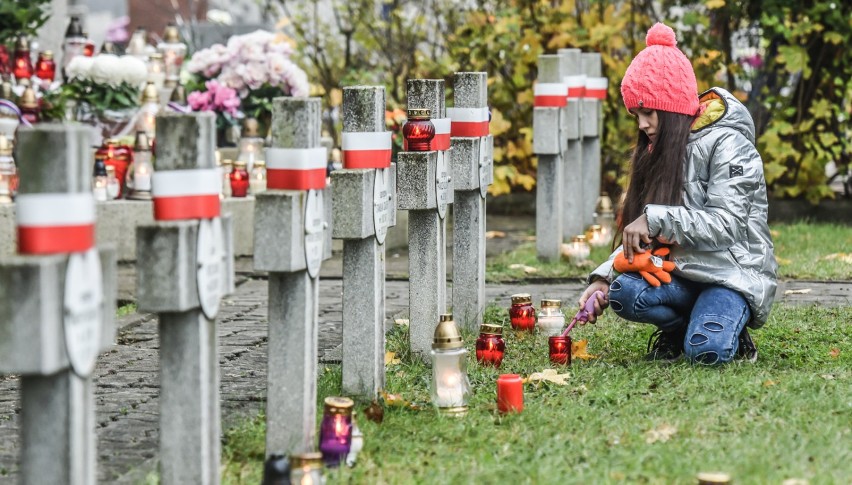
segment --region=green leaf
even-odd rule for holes
[[[779,47],[779,53],[776,59],[778,62],[784,64],[788,73],[795,73],[807,70],[808,57],[807,52],[804,47],[798,46],[788,45]]]

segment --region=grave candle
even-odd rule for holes
[[[585,235],[578,235],[573,237],[571,243],[565,246],[565,254],[571,263],[579,264],[588,260],[590,253],[590,248]]]
[[[22,118],[29,122],[31,124],[36,124],[39,120],[40,109],[38,100],[32,86],[27,86],[21,96],[18,103],[22,114]]]
[[[148,81],[143,91],[142,104],[140,109],[138,122],[136,127],[137,131],[144,131],[150,140],[154,138],[156,129],[156,117],[160,109],[159,98],[159,93],[157,88],[153,82]]]
[[[407,110],[407,120],[403,127],[403,134],[406,144],[406,151],[429,151],[431,148],[431,141],[435,135],[435,125],[430,121],[431,113],[431,109],[418,109],[412,108]]]
[[[601,236],[604,241],[603,245],[611,244],[615,231],[615,219],[612,201],[606,192],[602,192],[596,203],[595,214],[595,223],[601,227]]]
[[[222,160],[221,166],[223,177],[222,189],[220,193],[220,198],[227,198],[232,196],[231,186],[230,181],[231,174],[233,170],[233,161],[229,159]]]
[[[295,485],[320,485],[324,484],[323,472],[322,453],[310,452],[308,453],[298,454],[290,457],[290,464],[289,483]]]
[[[144,59],[147,55],[147,50],[148,46],[147,41],[147,32],[145,28],[137,27],[129,40],[125,52],[128,55],[133,55]]]
[[[586,238],[590,246],[595,247],[599,247],[607,245],[609,242],[606,237],[603,230],[602,226],[598,224],[594,224],[590,226],[588,231],[586,235]]]
[[[502,326],[491,324],[482,324],[480,327],[480,333],[479,337],[476,341],[476,357],[478,362],[484,366],[492,366],[499,369],[503,359],[505,348],[505,342],[502,336]]]
[[[511,324],[513,329],[518,330],[533,330],[535,326],[536,313],[531,301],[531,295],[524,293],[511,296],[512,304],[509,310]]]
[[[452,318],[452,314],[442,314],[435,330],[431,353],[432,361],[432,375],[431,390],[432,402],[442,414],[454,416],[462,416],[466,413],[470,390],[470,385],[466,371],[467,350],[463,346],[463,340],[455,323]]]
[[[14,162],[12,145],[4,134],[0,133],[0,203],[11,203],[16,193],[17,185],[17,170]]]
[[[251,172],[255,162],[259,161],[263,155],[264,141],[260,134],[260,129],[258,121],[254,118],[247,118],[243,121],[241,136],[239,142],[239,149],[237,159],[245,162],[247,166],[247,170]]]
[[[564,365],[570,365],[571,361],[571,340],[570,336],[557,335],[549,337],[549,351],[550,361],[555,364]]]
[[[36,64],[35,75],[40,79],[49,85],[55,78],[56,70],[56,65],[54,60],[52,51],[47,50],[40,53]]]
[[[104,156],[96,153],[93,177],[93,184],[92,184],[94,196],[96,201],[104,201],[108,200],[107,185],[107,176],[106,165],[104,160]]]
[[[151,182],[153,170],[150,147],[147,136],[143,131],[137,132],[134,147],[132,169],[128,169],[128,188],[132,189],[128,197],[129,199],[140,200],[151,200]]]
[[[350,451],[352,436],[352,410],[354,403],[351,399],[343,397],[329,397],[324,400],[324,414],[320,428],[320,442],[319,447],[326,465],[331,467],[336,466],[343,460]]]
[[[25,37],[21,36],[16,40],[13,67],[13,74],[18,82],[22,79],[29,79],[33,74],[33,67],[30,55],[30,49],[28,40]]]
[[[158,44],[157,49],[162,54],[165,64],[165,70],[167,78],[175,83],[180,76],[180,72],[187,50],[187,45],[180,41],[180,34],[176,25],[169,23],[164,32],[163,41]]]
[[[537,324],[545,335],[558,335],[561,331],[565,324],[566,319],[561,309],[561,300],[555,299],[541,299],[541,310],[538,315],[538,319]]]
[[[231,197],[246,197],[249,185],[249,176],[247,171],[245,162],[239,160],[233,163],[233,168],[230,174],[230,179]]]
[[[497,384],[497,401],[498,411],[501,413],[515,412],[520,413],[523,409],[523,383],[521,377],[517,374],[504,374],[498,377]]]
[[[265,162],[261,160],[256,160],[251,170],[250,183],[250,190],[253,195],[266,191],[267,186],[267,179]]]
[[[107,176],[106,189],[107,187],[107,196],[108,200],[113,200],[119,197],[120,189],[120,185],[119,181],[116,177],[115,167],[111,165],[106,166]]]
[[[158,53],[152,53],[148,60],[148,74],[147,81],[152,83],[159,89],[163,87],[166,76],[164,63],[162,54]]]
[[[78,16],[71,16],[65,35],[62,48],[63,50],[63,75],[65,69],[73,58],[79,55],[83,55],[86,42],[82,29],[82,24]]]

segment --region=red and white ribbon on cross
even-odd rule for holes
[[[567,104],[567,98],[568,88],[566,84],[562,83],[537,83],[534,87],[534,107],[565,107]]]
[[[481,108],[447,108],[447,113],[451,120],[451,137],[480,137],[489,135],[489,111],[486,106]]]
[[[152,194],[154,214],[154,219],[159,221],[170,220],[207,219],[220,216],[220,195],[222,180],[221,172],[217,169],[187,169],[185,170],[172,170],[156,171],[152,177]]]
[[[608,79],[604,77],[588,77],[586,81],[585,90],[585,97],[589,98],[602,100],[606,99],[606,95],[608,82]]]
[[[452,122],[451,118],[431,119],[431,121],[435,127],[435,135],[430,144],[430,148],[433,150],[440,150],[442,151],[449,150],[451,146],[451,132]]]
[[[577,98],[581,98],[585,95],[586,81],[586,75],[573,75],[571,76],[566,76],[563,78],[568,90],[568,98],[574,99]]]
[[[92,193],[73,193],[19,194],[16,199],[16,215],[18,252],[22,254],[40,255],[61,253],[82,252],[94,247],[95,241],[96,204]]]
[[[267,177],[267,188],[283,190],[301,190],[322,189],[326,187],[327,164],[327,150],[324,146],[314,148],[266,148]]]
[[[392,132],[388,131],[380,132],[342,132],[342,146],[343,168],[349,169],[382,168],[390,167],[392,155]]]

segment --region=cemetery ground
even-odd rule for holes
[[[599,324],[575,329],[573,338],[587,340],[590,360],[575,359],[571,366],[556,371],[569,374],[563,385],[549,381],[525,384],[525,409],[520,415],[498,416],[495,407],[495,379],[499,373],[517,372],[526,377],[549,367],[544,336],[506,332],[507,354],[500,371],[479,368],[471,356],[468,369],[474,391],[467,417],[456,420],[437,416],[428,404],[429,371],[406,356],[405,328],[393,321],[405,319],[408,306],[407,255],[388,251],[388,350],[395,353],[388,363],[387,392],[396,396],[386,403],[381,425],[365,419],[365,400],[355,405],[366,444],[356,466],[328,472],[329,483],[523,483],[690,482],[698,471],[727,471],[738,483],[778,483],[787,478],[807,479],[811,483],[844,483],[852,473],[852,428],[852,354],[849,327],[852,320],[852,266],[848,256],[852,241],[848,225],[772,224],[782,279],[778,301],[767,326],[752,333],[761,352],[757,364],[735,363],[722,369],[697,368],[684,364],[664,365],[642,361],[650,327],[623,322],[609,314]],[[127,304],[117,346],[101,358],[96,372],[99,472],[100,483],[156,483],[158,424],[158,335],[155,315],[137,313]],[[223,483],[259,484],[264,452],[267,281],[251,271],[251,260],[239,260],[238,291],[223,302],[219,331],[224,440]],[[538,263],[528,243],[532,228],[515,218],[489,218],[488,226],[507,235],[489,240],[488,320],[503,322],[511,293],[530,292],[535,302],[544,297],[561,298],[570,307],[584,287],[581,278],[588,269]],[[341,371],[333,350],[340,344],[340,263],[338,257],[324,263],[320,291],[320,399],[339,393]],[[19,417],[17,378],[0,378],[0,483],[15,483]],[[133,301],[133,267],[121,267],[120,299]],[[532,274],[510,264],[523,264],[538,269]],[[475,336],[465,335],[470,350]],[[400,406],[402,399],[420,408]]]

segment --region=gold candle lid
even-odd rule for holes
[[[182,84],[177,84],[172,91],[169,101],[178,103],[182,105],[187,105],[187,96],[185,86]]]
[[[149,54],[149,62],[152,61],[163,61],[163,57],[162,53],[156,52]]]
[[[480,333],[490,335],[498,335],[498,336],[502,335],[503,329],[502,325],[494,324],[486,324],[484,323],[480,325]]]
[[[612,201],[606,192],[602,192],[597,200],[596,205],[595,212],[600,213],[612,213],[613,211]]]
[[[168,24],[165,29],[163,37],[164,42],[169,43],[180,43],[180,38],[179,31],[176,25],[172,24]]]
[[[13,152],[13,146],[11,141],[6,137],[5,133],[0,133],[0,155],[7,156],[11,156]]]
[[[233,160],[229,159],[223,159],[221,163],[222,166],[232,166],[233,164]]]
[[[18,51],[28,51],[30,48],[29,42],[27,38],[23,36],[19,36],[16,41],[15,46],[15,50]]]
[[[352,399],[344,397],[328,397],[324,399],[324,409],[327,414],[334,414],[351,415],[354,403]]]
[[[407,118],[410,120],[426,120],[431,118],[431,109],[425,108],[408,108],[407,111]]]
[[[41,52],[41,57],[45,60],[52,60],[54,56],[53,57],[53,52],[49,50],[46,50]]]
[[[561,300],[557,299],[542,299],[541,302],[541,306],[544,308],[561,308],[562,305]]]
[[[238,167],[246,167],[247,164],[246,161],[242,160],[237,160],[233,162],[233,166]]]
[[[142,100],[142,104],[151,102],[155,103],[159,103],[159,93],[157,88],[154,83],[149,81],[146,85],[143,92]]]
[[[442,314],[434,333],[432,349],[453,349],[462,348],[464,344],[460,332],[453,319],[452,314]]]
[[[290,456],[290,465],[291,469],[296,468],[300,468],[321,469],[323,466],[323,455],[319,452],[308,452],[306,453],[296,454]]]
[[[150,142],[145,131],[137,131],[135,138],[134,147],[134,151],[138,152],[143,151],[150,151]]]
[[[14,93],[12,89],[12,84],[8,81],[3,81],[0,85],[0,98],[10,100],[14,97]]]
[[[578,242],[585,243],[586,241],[587,240],[585,235],[577,235],[572,238],[572,242]]]
[[[38,101],[36,97],[35,92],[31,86],[27,86],[20,98],[18,103],[21,107],[26,108],[38,108]]]
[[[511,296],[511,300],[513,304],[527,304],[532,302],[530,294],[526,293],[522,293],[520,294],[516,294]]]
[[[243,121],[242,130],[242,137],[260,137],[258,120],[252,117],[248,117]]]

